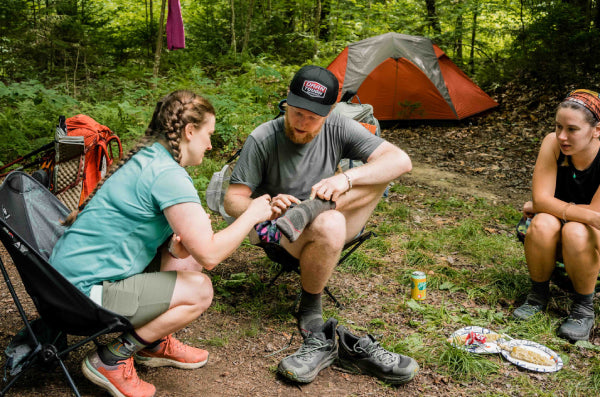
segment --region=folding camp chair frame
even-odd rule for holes
[[[0,217],[0,239],[11,257],[14,265],[18,271],[27,292],[32,298],[41,319],[61,334],[67,334],[83,336],[82,340],[61,350],[54,342],[44,343],[34,330],[27,316],[2,259],[0,257],[0,268],[6,284],[25,327],[25,335],[29,342],[31,350],[23,360],[21,370],[10,379],[0,392],[0,397],[4,396],[17,380],[37,363],[44,364],[58,363],[75,395],[81,396],[63,360],[68,354],[91,341],[98,345],[97,338],[102,335],[132,329],[132,325],[125,317],[109,311],[99,306],[56,271],[29,241],[18,234],[10,224],[19,223],[16,212],[12,214],[5,208],[9,204],[1,200],[2,213]],[[29,184],[37,185],[35,189],[42,189],[48,201],[52,201],[68,214],[66,207],[49,191],[31,176],[18,170],[7,176],[0,190],[10,188],[5,185],[13,178],[21,177],[27,179]],[[34,277],[53,282],[57,289],[49,288],[41,293],[36,288],[35,282],[31,282]],[[85,306],[92,313],[82,313],[81,318],[73,318],[70,322],[64,320],[65,315]],[[28,268],[38,270],[41,275],[32,275],[26,272]],[[72,297],[72,301],[67,302],[60,301],[62,295]],[[70,305],[68,311],[59,313],[66,305]],[[41,197],[32,205],[41,205],[37,201],[43,201]],[[52,318],[55,311],[60,320]]]
[[[293,256],[281,246],[275,243],[259,243],[258,245],[264,250],[268,258],[281,266],[277,274],[270,279],[268,286],[274,285],[275,281],[285,272],[289,272],[293,271],[300,275],[300,264],[298,259]],[[339,260],[336,266],[340,265],[366,241],[372,237],[377,237],[376,233],[372,231],[365,231],[344,245],[343,251],[345,251],[344,255]],[[340,310],[344,309],[343,305],[331,292],[327,286],[323,290],[332,300]],[[297,299],[294,305],[295,307],[299,299]]]

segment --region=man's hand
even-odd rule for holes
[[[316,197],[329,201],[336,201],[343,194],[350,190],[350,184],[348,178],[342,173],[323,179],[314,185],[311,190],[310,200]]]
[[[299,204],[300,200],[292,195],[284,194],[279,194],[271,199],[271,211],[272,211],[270,220],[275,219],[283,215],[292,204]]]

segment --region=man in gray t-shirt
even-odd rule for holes
[[[304,337],[323,332],[321,295],[339,259],[343,246],[361,232],[389,182],[412,169],[411,161],[405,152],[383,139],[372,134],[356,121],[330,112],[338,97],[338,80],[329,70],[316,66],[305,66],[298,71],[292,80],[287,99],[287,107],[284,117],[262,124],[253,131],[245,143],[230,180],[230,185],[225,197],[225,211],[236,218],[248,207],[252,198],[266,193],[271,196],[272,216],[273,224],[256,226],[263,241],[277,242],[300,262],[302,292],[298,314],[299,326]],[[271,232],[277,219],[283,219],[306,203],[314,206],[310,210],[315,217],[293,239]],[[307,366],[304,360],[300,370],[290,369],[296,365],[284,363],[290,356],[280,363],[280,373],[288,378],[302,382],[310,382],[325,365],[324,358]],[[336,174],[337,165],[342,158],[361,160],[364,164]],[[294,204],[301,204],[288,210]]]

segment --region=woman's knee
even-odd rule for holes
[[[212,283],[209,277],[203,273],[199,272],[178,272],[178,276],[176,285],[174,295],[181,304],[189,305],[195,307],[199,315],[208,309],[212,301],[214,293]]]
[[[553,240],[558,241],[560,235],[562,224],[557,218],[551,215],[543,213],[539,213],[533,218],[527,230],[526,238],[537,240]]]
[[[565,247],[569,248],[584,249],[588,248],[592,249],[595,248],[595,236],[590,227],[584,224],[577,222],[568,222],[563,227],[561,233],[561,238]]]

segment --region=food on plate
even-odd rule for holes
[[[502,335],[497,333],[480,333],[472,331],[466,334],[453,336],[447,339],[449,343],[453,343],[455,345],[468,345],[476,343],[494,342],[502,337]]]
[[[548,366],[552,366],[556,364],[555,360],[551,357],[544,353],[535,351],[523,346],[510,346],[503,344],[499,344],[500,348],[509,352],[510,352],[510,356],[516,359],[521,360],[538,365]]]

